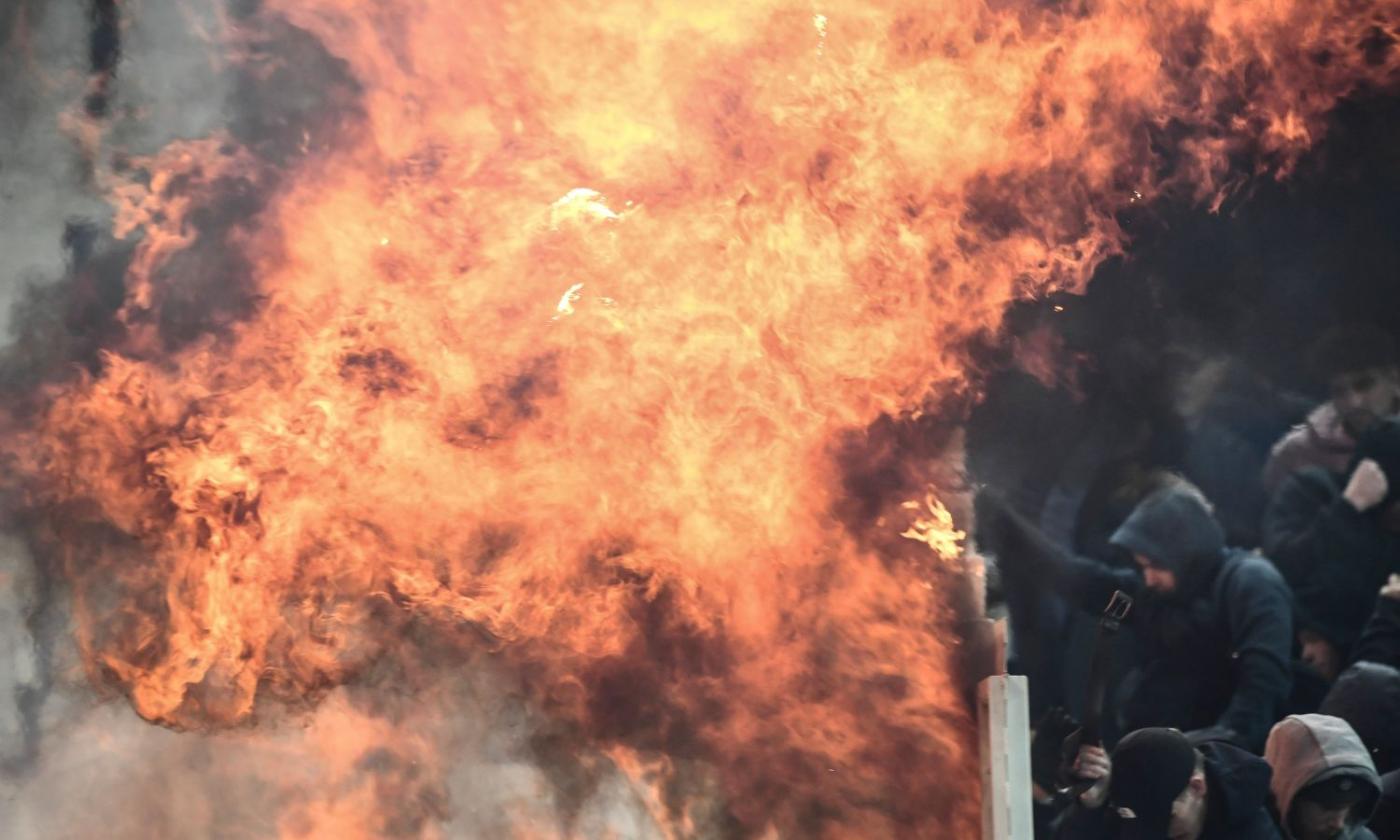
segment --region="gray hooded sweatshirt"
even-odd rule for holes
[[[1374,840],[1374,835],[1364,827],[1379,799],[1381,783],[1369,753],[1350,725],[1340,718],[1317,714],[1289,715],[1274,726],[1268,737],[1265,750],[1265,759],[1272,769],[1271,789],[1279,817],[1281,831],[1288,840],[1295,840],[1289,826],[1289,815],[1299,793],[1308,786],[1342,776],[1350,777],[1364,788],[1365,796],[1353,810],[1348,828],[1339,840]]]

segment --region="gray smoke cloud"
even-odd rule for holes
[[[80,2],[38,4],[6,3],[0,13],[0,109],[0,247],[0,327],[0,341],[8,341],[11,307],[25,284],[55,279],[63,274],[65,257],[61,242],[66,222],[75,218],[105,222],[111,214],[107,204],[92,186],[89,172],[60,127],[62,119],[80,103],[87,80],[87,20]]]
[[[202,137],[227,125],[231,115],[227,105],[233,88],[228,70],[209,46],[220,30],[220,1],[147,0],[129,6],[141,12],[123,17],[115,36],[121,53],[116,76],[109,82],[103,116],[88,115],[84,102],[94,83],[92,48],[94,21],[92,0],[14,0],[0,5],[0,208],[0,342],[10,342],[16,331],[11,310],[27,285],[51,283],[64,275],[68,260],[63,232],[72,223],[103,231],[109,228],[113,211],[95,180],[94,171],[111,164],[115,156],[151,155],[173,139]],[[90,120],[104,135],[95,160],[78,139],[79,125]]]
[[[22,544],[11,536],[0,534],[0,767],[20,767],[27,760],[32,744],[32,736],[25,708],[26,700],[42,690],[41,677],[42,663],[27,621],[37,608],[37,583],[34,567]]]

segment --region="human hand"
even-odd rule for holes
[[[1081,747],[1072,766],[1074,774],[1079,778],[1085,780],[1094,780],[1093,784],[1079,795],[1081,803],[1087,808],[1096,809],[1103,807],[1107,800],[1111,771],[1111,762],[1107,753],[1102,747],[1085,745]]]
[[[1394,600],[1400,600],[1400,574],[1391,574],[1386,582],[1382,587],[1379,593],[1381,597],[1388,598]]]
[[[1388,480],[1380,466],[1372,459],[1362,459],[1354,470],[1343,493],[1343,497],[1359,512],[1364,512],[1378,505],[1385,497],[1388,491]]]

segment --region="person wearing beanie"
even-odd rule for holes
[[[1281,837],[1267,808],[1271,770],[1261,758],[1223,742],[1206,741],[1197,746],[1181,731],[1170,728],[1147,728],[1127,734],[1108,755],[1098,748],[1082,748],[1077,763],[1080,774],[1096,780],[1062,816],[1054,835],[1055,840],[1275,840]]]
[[[1353,656],[1358,639],[1376,601],[1376,594],[1389,575],[1400,571],[1400,420],[1388,419],[1377,424],[1361,438],[1350,472],[1340,477],[1317,469],[1304,469],[1287,479],[1271,502],[1263,524],[1265,554],[1274,561],[1294,592],[1295,623],[1303,659],[1330,683]]]
[[[1289,715],[1271,729],[1265,750],[1265,759],[1272,770],[1271,789],[1274,813],[1285,840],[1375,840],[1375,835],[1364,826],[1375,809],[1381,793],[1381,779],[1362,740],[1345,720],[1322,714]]]
[[[1310,364],[1314,378],[1326,385],[1331,398],[1310,413],[1303,424],[1296,426],[1274,445],[1262,475],[1262,482],[1267,493],[1275,495],[1289,476],[1303,469],[1314,468],[1330,473],[1342,472],[1352,461],[1357,440],[1380,420],[1400,414],[1400,372],[1394,340],[1384,330],[1368,325],[1345,325],[1334,328],[1323,335],[1312,349]]]

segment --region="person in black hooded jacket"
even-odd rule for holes
[[[1295,622],[1303,658],[1328,681],[1334,680],[1344,665],[1355,658],[1354,651],[1378,591],[1388,574],[1400,572],[1400,419],[1381,422],[1361,439],[1350,476],[1338,477],[1317,468],[1304,469],[1287,478],[1271,502],[1264,521],[1264,551],[1274,561],[1294,592]]]
[[[1098,780],[1065,811],[1055,829],[1054,840],[1234,840],[1277,840],[1280,836],[1268,809],[1272,770],[1262,759],[1226,743],[1208,741],[1195,746],[1179,729],[1147,728],[1126,735],[1113,750],[1111,760],[1097,748],[1082,748],[1080,758],[1095,766],[1091,776]]]
[[[1378,840],[1400,840],[1400,770],[1394,770],[1382,776],[1382,790],[1381,797],[1369,823],[1369,827]]]
[[[1374,611],[1354,651],[1356,662],[1342,674],[1323,702],[1320,712],[1343,718],[1351,724],[1368,748],[1382,777],[1380,799],[1368,825],[1379,840],[1400,840],[1400,575],[1392,575],[1382,589]]]
[[[1118,588],[1135,596],[1137,602],[1128,622],[1137,645],[1133,665],[1115,693],[1117,732],[1153,726],[1171,726],[1186,730],[1207,729],[1250,750],[1259,751],[1291,690],[1291,628],[1290,591],[1274,567],[1260,556],[1225,546],[1223,533],[1201,493],[1185,481],[1174,480],[1141,501],[1109,541],[1134,557],[1137,568],[1114,568],[1066,553],[1043,538],[1036,528],[992,497],[979,499],[979,539],[1005,563],[1027,563],[1069,600],[1088,611],[1098,612]]]

